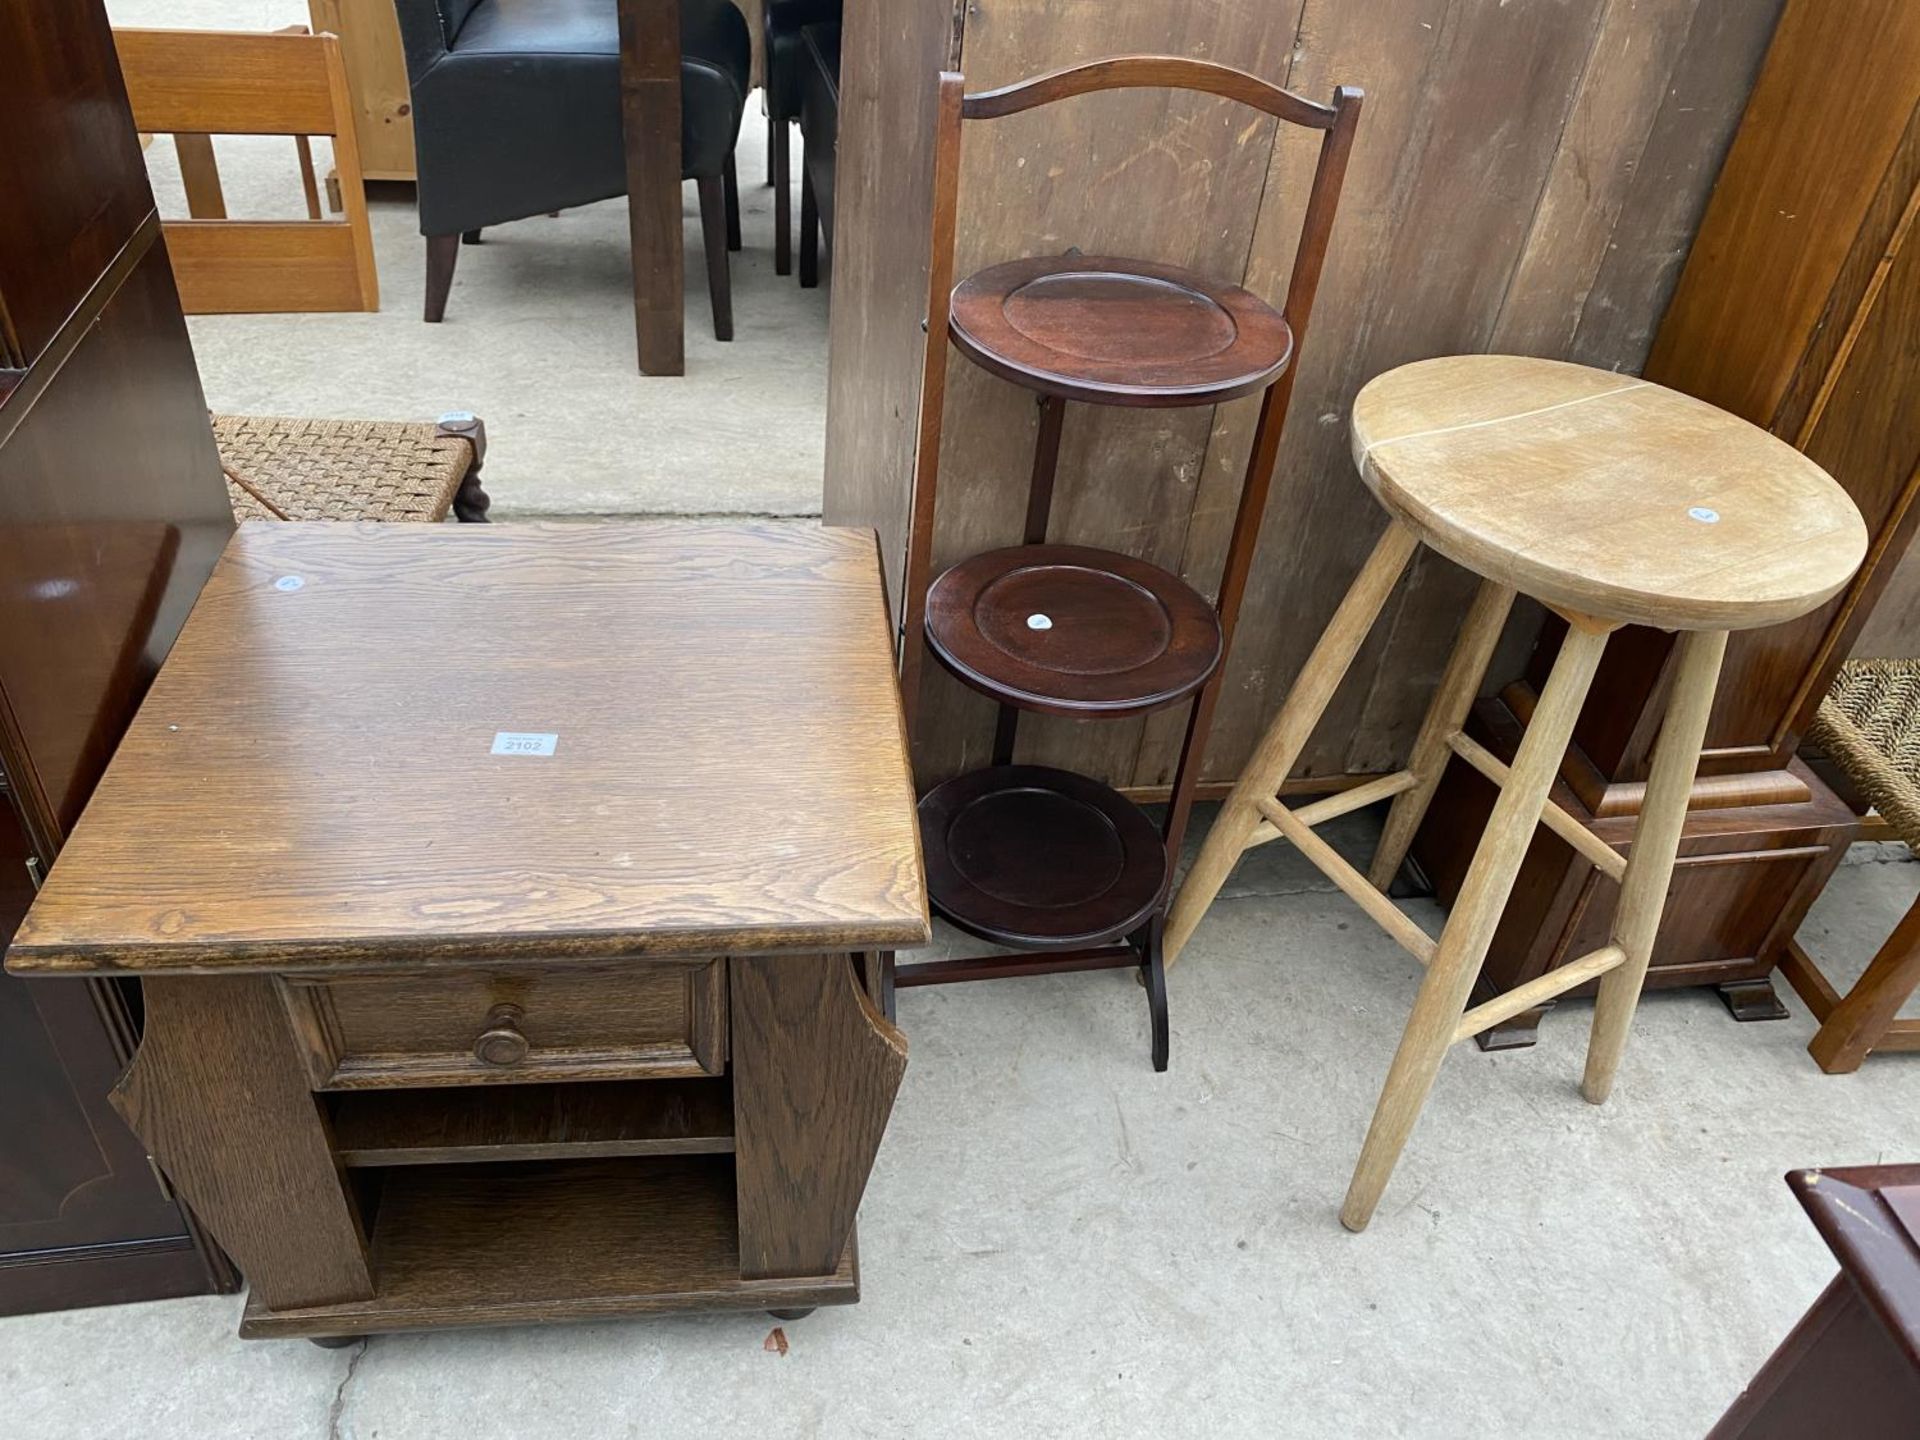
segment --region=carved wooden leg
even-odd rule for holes
[[[1156,1072],[1163,1073],[1168,1069],[1170,1049],[1170,1032],[1164,959],[1165,914],[1156,913],[1150,920],[1141,939],[1142,961],[1140,973],[1149,1003],[1152,1065]]]
[[[1727,640],[1725,631],[1703,631],[1684,634],[1678,645],[1678,667],[1661,727],[1612,925],[1612,939],[1625,953],[1625,961],[1600,979],[1581,1091],[1592,1104],[1603,1103],[1611,1090],[1644,982],[1665,903]]]
[[[721,341],[730,341],[733,337],[729,266],[725,233],[724,201],[724,184],[720,176],[707,176],[696,180],[715,337]]]
[[[146,1025],[141,1047],[110,1100],[174,1185],[244,1272],[255,1295],[270,1309],[335,1304],[373,1296],[362,1225],[299,1058],[284,1007],[270,976],[242,975],[145,980]]]
[[[1920,983],[1920,902],[1916,902],[1906,913],[1858,981],[1820,1026],[1808,1050],[1826,1073],[1849,1073],[1856,1071],[1893,1022],[1902,1005]]]
[[[427,323],[438,323],[442,321],[459,253],[460,239],[458,234],[426,236],[426,270],[424,318]]]
[[[774,189],[774,231],[775,273],[781,276],[790,275],[792,268],[791,160],[790,125],[786,119],[769,118],[769,132],[771,181]]]
[[[442,414],[437,421],[438,432],[466,439],[472,450],[472,459],[452,502],[453,512],[459,521],[471,523],[487,523],[490,498],[481,485],[481,471],[486,457],[487,441],[484,420],[470,412],[460,411]]]
[[[1390,523],[1321,636],[1278,713],[1241,774],[1216,819],[1172,907],[1165,940],[1166,967],[1171,968],[1245,848],[1247,839],[1262,818],[1254,802],[1276,796],[1416,547],[1415,535],[1397,522]]]
[[[1500,638],[1515,595],[1514,589],[1486,579],[1478,590],[1414,742],[1407,767],[1415,778],[1414,786],[1394,799],[1369,871],[1369,882],[1385,893],[1396,876],[1443,775],[1451,754],[1447,740],[1463,726]]]
[[[725,159],[722,174],[726,229],[726,248],[731,252],[739,252],[743,248],[736,157],[730,150]]]
[[[840,1260],[908,1058],[905,1038],[878,1013],[843,956],[734,957],[729,963],[738,1217],[742,1276],[749,1279],[811,1277],[832,1274]]]
[[[1366,1228],[1425,1102],[1449,1048],[1550,791],[1607,639],[1603,632],[1577,627],[1570,629],[1438,943],[1390,1069],[1341,1212],[1342,1223],[1355,1232]]]

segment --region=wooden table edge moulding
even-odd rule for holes
[[[879,557],[870,531],[745,525],[429,526],[250,521],[238,529],[6,957],[13,973],[141,978],[146,1034],[112,1101],[164,1174],[244,1270],[251,1292],[240,1334],[341,1344],[370,1333],[704,1309],[766,1309],[786,1317],[859,1299],[855,1214],[906,1063],[906,1041],[877,1008],[878,951],[924,943],[929,927]],[[748,785],[753,756],[774,768]]]
[[[1860,512],[1832,477],[1783,441],[1700,400],[1630,376],[1530,356],[1472,355],[1419,360],[1374,378],[1357,395],[1350,420],[1354,465],[1389,521],[1221,809],[1171,911],[1165,944],[1175,962],[1243,852],[1285,838],[1426,969],[1340,1212],[1349,1230],[1367,1227],[1451,1047],[1517,1014],[1596,980],[1599,984],[1581,1092],[1595,1106],[1610,1097],[1661,922],[1729,632],[1793,620],[1839,593],[1862,563],[1868,540]],[[1402,770],[1296,811],[1278,799],[1287,778],[1410,560],[1423,544],[1482,580]],[[1679,632],[1679,662],[1663,711],[1640,819],[1624,859],[1551,799],[1562,758],[1612,633],[1631,623]],[[1606,941],[1590,952],[1478,1006],[1471,995],[1538,826],[1562,838],[1621,889]],[[1499,796],[1439,938],[1430,937],[1386,895],[1452,758],[1485,774]],[[1566,622],[1567,632],[1525,739],[1509,766],[1470,737],[1464,727],[1517,593],[1526,593]],[[1393,802],[1369,869],[1356,868],[1313,831],[1316,823],[1385,797]]]
[[[1162,943],[1166,901],[1267,499],[1294,381],[1361,108],[1361,91],[1344,86],[1322,105],[1228,66],[1181,57],[1138,55],[1101,59],[972,95],[952,70],[939,76],[924,356],[902,606],[899,666],[911,724],[925,653],[1000,706],[992,764],[939,784],[919,802],[933,907],[964,932],[1019,953],[899,965],[892,976],[900,987],[1108,968],[1138,968],[1149,1000],[1154,1069],[1166,1069],[1169,1043]],[[1148,260],[1067,254],[1013,259],[953,283],[963,122],[987,122],[1102,91],[1140,88],[1200,91],[1322,135],[1283,312],[1243,289]],[[1262,402],[1218,593],[1210,603],[1175,575],[1131,556],[1048,541],[1053,491],[1067,403],[1157,408],[1208,405],[1259,393]],[[1041,410],[1022,545],[969,557],[937,577],[930,573],[949,348],[1001,379],[1034,392]],[[1184,702],[1191,706],[1165,818],[1159,827],[1136,805],[1105,784],[1061,769],[1011,763],[1020,711],[1089,719],[1132,717]]]

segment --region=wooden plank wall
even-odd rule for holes
[[[924,284],[925,147],[932,77],[892,72],[955,43],[971,90],[1100,55],[1136,50],[1182,53],[1240,66],[1319,99],[1343,82],[1366,88],[1367,103],[1256,567],[1210,750],[1207,778],[1232,779],[1376,535],[1381,519],[1352,472],[1344,424],[1353,393],[1376,372],[1449,351],[1508,350],[1634,370],[1642,363],[1777,18],[1781,0],[1134,0],[969,0],[848,0],[840,163],[861,187],[838,216],[826,497],[828,521],[877,525],[896,592],[912,442]],[[1035,115],[967,126],[957,274],[1012,256],[1069,248],[1153,256],[1283,294],[1314,150],[1313,138],[1212,98],[1144,93],[1088,97]],[[1179,570],[1206,594],[1216,585],[1252,425],[1251,400],[1207,412],[1069,409],[1053,538],[1118,548]],[[1320,777],[1383,771],[1401,762],[1471,587],[1449,563],[1427,558],[1411,572],[1301,765]],[[1036,413],[1030,396],[959,361],[951,365],[935,567],[1017,538]],[[1092,725],[1023,717],[1020,759],[1065,765],[1141,790],[1169,782],[1184,707],[1143,720]],[[915,757],[924,783],[986,762],[992,707],[930,664]],[[1520,618],[1493,683],[1517,673],[1531,623]]]

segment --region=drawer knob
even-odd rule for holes
[[[529,1041],[519,1027],[523,1012],[519,1006],[512,1004],[498,1004],[488,1011],[483,1030],[475,1042],[474,1053],[478,1060],[488,1065],[507,1066],[517,1064],[526,1058],[530,1048]]]

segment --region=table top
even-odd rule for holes
[[[1354,460],[1382,505],[1448,558],[1550,604],[1612,620],[1676,629],[1737,629],[1772,624],[1806,613],[1843,589],[1865,556],[1867,529],[1851,499],[1823,470],[1777,437],[1703,402],[1638,378],[1561,362],[1512,356],[1470,355],[1416,362],[1375,378],[1355,398],[1352,429]]]
[[[617,956],[859,949],[914,945],[929,934],[921,859],[877,550],[871,532],[801,525],[541,524],[434,526],[251,522],[238,530],[8,953],[14,971],[83,973],[325,969]]]

